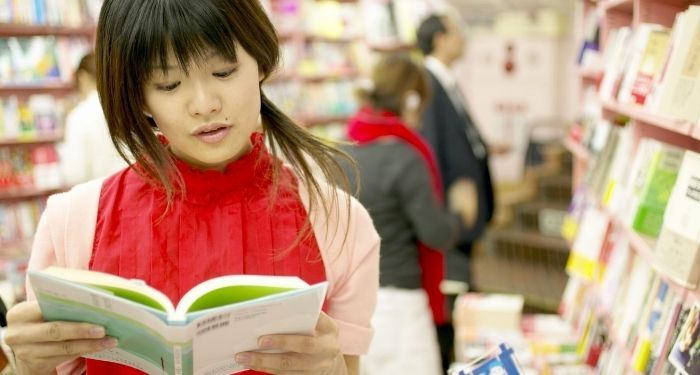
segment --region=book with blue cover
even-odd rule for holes
[[[482,357],[468,364],[454,367],[449,372],[450,375],[522,375],[524,373],[515,356],[513,348],[502,342],[498,347],[493,350]]]

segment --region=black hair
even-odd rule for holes
[[[432,53],[434,49],[434,45],[433,44],[435,35],[439,33],[446,33],[447,29],[443,20],[443,16],[434,14],[432,14],[422,21],[417,30],[417,43],[419,48],[425,56]]]

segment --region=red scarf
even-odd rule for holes
[[[427,166],[432,178],[433,192],[440,203],[444,201],[441,177],[433,151],[423,138],[404,124],[399,117],[387,111],[377,111],[365,106],[354,117],[349,120],[347,132],[349,138],[361,145],[369,143],[383,137],[395,137],[408,144],[421,155]],[[446,322],[445,309],[445,298],[440,289],[440,284],[444,277],[444,258],[443,253],[419,242],[419,258],[422,271],[422,285],[428,296],[435,323],[440,324]]]

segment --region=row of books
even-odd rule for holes
[[[7,192],[20,192],[32,189],[39,191],[43,191],[59,189],[63,186],[63,179],[57,149],[52,143],[45,145],[38,145],[30,147],[6,147],[0,148],[0,193]]]
[[[21,37],[0,38],[0,85],[23,84],[39,84],[49,82],[70,82],[81,58],[92,49],[92,43],[86,38],[43,36]]]
[[[332,39],[343,39],[364,38],[371,43],[401,42],[406,43],[415,43],[415,30],[420,21],[435,7],[430,0],[370,0],[351,2],[347,2],[331,0],[317,1],[313,0],[276,0],[264,2],[275,25],[282,34],[292,34],[301,32],[308,35]]]
[[[343,74],[356,70],[357,43],[350,43],[344,44],[315,41],[310,43],[306,43],[302,46],[289,42],[282,44],[281,51],[281,57],[282,65],[279,70],[282,75],[287,76],[294,76],[311,77],[338,74]]]
[[[601,119],[589,138],[592,154],[584,184],[573,200],[562,232],[573,244],[570,262],[573,271],[582,277],[592,280],[600,277],[606,238],[614,221],[642,236],[654,250],[654,267],[679,284],[694,288],[700,281],[700,220],[697,216],[700,211],[700,154],[650,138],[641,138],[634,150],[634,130],[630,125],[618,126]]]
[[[637,373],[642,374],[698,374],[700,369],[700,345],[697,328],[700,303],[687,298],[683,290],[675,288],[656,273],[647,262],[630,249],[625,240],[620,240],[610,255],[609,269],[600,283],[590,283],[575,277],[571,278],[563,297],[561,311],[563,318],[578,330],[577,356],[587,365],[597,369],[598,373],[609,374]]]
[[[24,241],[29,241],[34,235],[39,217],[45,206],[45,199],[36,198],[30,200],[13,203],[4,203],[0,204],[0,248],[5,249],[13,248]],[[3,257],[10,255],[3,252]]]
[[[307,83],[302,84],[298,82],[282,82],[269,84],[264,87],[264,91],[268,97],[286,113],[297,119],[327,117],[339,117],[348,116],[356,111],[357,105],[354,95],[354,83],[349,80],[340,80],[336,81],[330,81]]]
[[[599,94],[603,100],[615,100],[623,104],[634,104],[647,107],[650,111],[693,123],[700,121],[700,108],[697,104],[700,100],[700,57],[697,52],[700,47],[700,6],[691,6],[684,12],[678,13],[672,29],[657,24],[643,23],[634,29],[627,27],[613,29],[607,34],[605,52],[601,57],[595,48],[586,49],[589,44],[584,45],[584,52],[581,61],[586,68],[603,71]]]
[[[17,96],[12,96],[4,98],[0,97],[0,140],[31,140],[43,135],[53,135],[57,134],[60,128],[60,121],[63,117],[63,105],[60,104],[57,99],[50,95],[33,95],[25,99],[20,100]]]
[[[96,24],[103,0],[0,0],[0,23],[4,23],[38,25],[49,25],[71,27],[78,27],[87,24]]]

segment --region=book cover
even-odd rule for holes
[[[631,90],[631,97],[635,104],[644,105],[652,89],[654,83],[660,75],[670,48],[671,38],[671,34],[670,30],[663,28],[664,29],[653,30],[649,35],[647,43],[640,62],[639,69]]]
[[[650,42],[658,43],[656,38],[652,39],[654,32],[665,31],[664,27],[656,24],[642,23],[636,29],[632,42],[629,46],[628,54],[628,60],[626,66],[624,67],[625,71],[617,97],[620,103],[626,104],[634,101],[632,94],[633,87],[640,73],[646,74],[642,72],[642,62],[649,47]]]
[[[692,122],[696,122],[700,116],[700,108],[697,104],[700,99],[700,6],[691,6],[684,14],[681,22],[677,22],[678,33],[674,32],[677,36],[674,41],[668,63],[660,90],[657,107],[658,112],[666,114],[675,118]]]
[[[675,367],[677,371],[684,375],[691,375],[700,373],[700,304],[695,304],[690,310],[687,316],[683,322],[677,339],[669,356],[669,362]]]
[[[310,286],[295,277],[240,275],[218,277],[199,284],[186,293],[176,307],[162,293],[140,282],[98,272],[51,267],[42,271],[30,271],[29,278],[46,321],[80,321],[104,326],[108,336],[115,337],[119,343],[116,347],[86,357],[123,364],[151,374],[161,373],[174,374],[230,374],[246,369],[234,362],[235,353],[256,349],[258,337],[269,334],[313,334],[325,295],[327,282]]]
[[[453,366],[448,373],[451,375],[489,375],[493,374],[512,375],[520,375],[524,373],[515,356],[514,351],[508,344],[501,343],[498,347],[483,357],[469,364]]]
[[[637,186],[641,186],[636,197],[638,198],[631,224],[632,229],[642,234],[657,237],[660,232],[666,207],[672,191],[683,159],[684,149],[658,142],[656,148],[651,152],[650,157],[643,180],[637,181]]]
[[[653,261],[655,268],[677,282],[690,287],[696,287],[700,281],[700,154],[690,151],[686,151],[678,175],[677,180],[670,197],[663,223],[663,228],[654,252]]]

